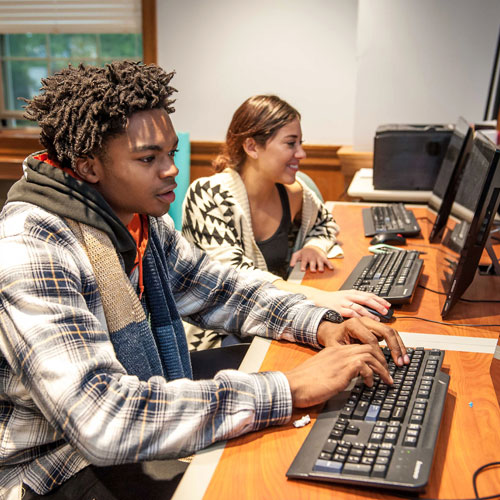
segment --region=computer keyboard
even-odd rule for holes
[[[401,234],[404,236],[417,236],[421,230],[419,225],[412,211],[406,209],[403,203],[396,203],[385,205],[378,205],[363,209],[362,213],[365,236],[371,236],[383,232],[392,232]]]
[[[419,258],[419,252],[411,250],[397,250],[371,255],[363,257],[340,288],[342,290],[354,289],[373,293],[384,298],[393,304],[407,303],[411,301],[420,277],[423,267],[423,260]]]
[[[288,478],[293,478],[342,483],[407,491],[421,491],[428,482],[450,376],[440,370],[445,352],[434,349],[429,351],[420,347],[407,350],[412,363],[398,368],[391,359],[389,348],[382,348],[395,384],[388,386],[376,374],[373,387],[367,387],[360,378],[351,384],[351,388],[331,398],[325,405],[287,472]]]

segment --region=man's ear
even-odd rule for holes
[[[84,180],[89,183],[94,184],[98,182],[99,178],[96,168],[96,162],[95,158],[88,156],[83,157],[79,157],[75,159],[73,167],[76,173]]]
[[[247,137],[243,143],[243,148],[247,155],[253,159],[257,159],[258,157],[257,144],[254,138],[250,137]]]

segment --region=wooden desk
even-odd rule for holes
[[[448,321],[456,326],[446,326],[415,320],[412,316],[421,316],[439,321],[444,298],[420,287],[412,303],[401,307],[394,315],[398,318],[394,324],[407,341],[421,340],[425,348],[437,345],[447,350],[442,367],[450,374],[450,383],[434,460],[433,470],[426,492],[420,496],[428,498],[474,498],[472,475],[479,466],[500,459],[500,411],[490,371],[494,350],[500,331],[498,327],[469,328],[464,324],[500,324],[500,309],[497,304],[474,304],[459,302]],[[286,479],[285,473],[312,426],[296,429],[291,423],[252,433],[198,453],[178,489],[174,499],[308,499],[385,499],[402,497],[359,488]],[[342,283],[359,259],[366,254],[369,239],[362,236],[361,205],[342,204],[335,207],[335,217],[341,228],[340,239],[345,251],[344,259],[334,261],[335,269],[320,275],[306,274],[303,283],[327,290],[334,290]],[[313,354],[309,348],[289,343],[255,339],[242,368],[246,370],[288,370]],[[422,284],[434,290],[443,290],[445,267],[443,256],[457,256],[443,246],[426,244],[434,216],[425,208],[416,208],[415,213],[422,228],[423,237],[409,240],[408,248],[415,248],[426,252]],[[478,276],[467,293],[472,299],[500,297],[500,278]],[[481,497],[500,492],[500,470],[493,469],[480,474],[477,485]],[[314,421],[319,408],[294,411],[292,422],[307,413]]]

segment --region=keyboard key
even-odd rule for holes
[[[404,407],[396,406],[393,411],[391,417],[393,419],[398,421],[402,421],[404,417],[405,413],[405,409]]]
[[[378,477],[383,478],[386,476],[387,472],[387,465],[379,464],[375,464],[372,471],[371,476],[374,477]]]
[[[342,473],[345,474],[352,474],[356,475],[369,476],[371,472],[372,467],[369,465],[359,463],[353,464],[355,463],[346,463],[343,469]]]
[[[358,434],[360,429],[356,425],[350,424],[350,425],[346,427],[345,432],[346,435],[356,435]]]
[[[397,440],[397,436],[399,436],[395,433],[386,433],[384,437],[384,442],[392,443],[395,444]]]
[[[318,459],[315,464],[313,468],[314,471],[332,473],[340,473],[343,467],[343,463],[321,459]]]
[[[330,436],[325,442],[312,465],[314,479],[324,478],[332,481],[346,479],[351,483],[367,484],[364,478],[372,478],[368,481],[383,487],[396,487],[420,484],[425,478],[413,478],[415,460],[428,460],[428,448],[435,445],[437,419],[433,417],[432,411],[442,412],[444,401],[442,383],[449,381],[440,371],[442,355],[437,355],[427,364],[431,352],[418,349],[408,349],[412,364],[402,368],[396,367],[390,358],[390,353],[387,349],[383,350],[389,365],[395,384],[389,387],[377,377],[372,388],[365,387],[361,382],[357,383],[349,398],[348,404],[341,410],[333,410]],[[434,383],[436,376],[428,374],[432,369],[439,373],[440,385]],[[419,438],[424,433],[426,437],[424,451],[423,447],[424,440]],[[318,419],[322,426],[328,422]],[[327,405],[329,412],[333,405]],[[435,439],[429,445],[429,438]]]
[[[378,419],[384,421],[388,421],[390,418],[391,414],[391,410],[388,410],[382,409],[379,414]]]
[[[381,433],[372,433],[369,439],[369,442],[372,443],[381,443],[383,439],[384,435]]]
[[[365,418],[366,421],[373,421],[373,422],[377,421],[379,413],[380,413],[381,407],[380,405],[370,404],[367,412]]]
[[[415,447],[417,444],[418,438],[413,436],[410,436],[406,435],[403,441],[403,446]]]
[[[365,401],[359,401],[357,406],[352,415],[352,419],[362,420],[364,419],[367,412],[368,411],[369,403]]]
[[[328,439],[323,447],[323,449],[322,451],[329,453],[330,453],[331,456],[335,450],[337,446],[337,441],[331,440],[333,439]]]

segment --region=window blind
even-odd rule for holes
[[[105,0],[98,2],[75,0],[71,1],[55,0],[50,1],[34,0],[0,0],[0,34],[31,33],[141,33],[141,0]]]

